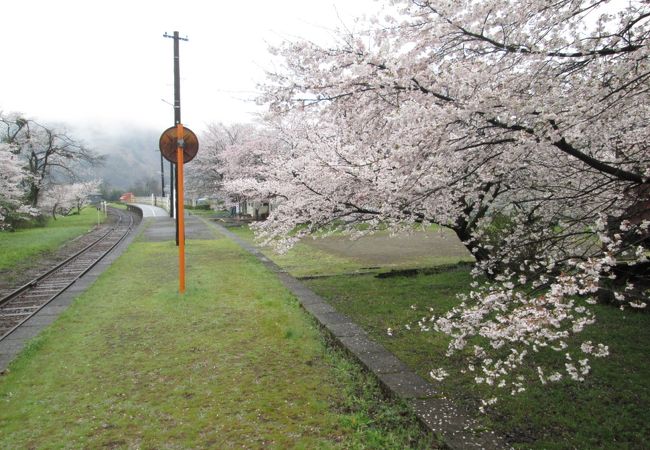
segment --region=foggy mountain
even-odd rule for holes
[[[92,169],[92,177],[102,179],[114,188],[126,190],[137,183],[151,178],[160,179],[160,153],[158,149],[158,143],[160,135],[164,129],[158,130],[150,128],[127,125],[114,125],[108,126],[97,124],[87,124],[76,126],[73,130],[73,135],[97,153],[105,155],[106,160],[103,166]],[[165,162],[165,171],[167,175],[169,163]]]

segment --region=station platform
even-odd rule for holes
[[[165,216],[145,216],[145,224],[142,236],[143,241],[150,242],[159,242],[172,240],[176,240],[176,227],[175,220],[166,214]],[[185,236],[186,240],[190,239],[207,240],[216,238],[215,230],[211,228],[203,221],[198,217],[185,213]]]
[[[143,218],[150,217],[169,217],[169,213],[165,209],[155,206],[145,204],[133,203],[129,203],[132,205],[142,210]]]

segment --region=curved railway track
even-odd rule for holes
[[[52,268],[0,299],[0,341],[9,335],[40,310],[63,292],[93,267],[128,235],[134,225],[134,216],[126,211],[112,208],[108,211],[113,223],[107,227],[98,228],[77,241],[74,253]]]

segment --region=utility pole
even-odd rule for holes
[[[174,172],[174,165],[171,161],[170,164],[170,199],[170,217],[174,218],[175,214],[175,210],[174,197],[175,193]]]
[[[172,36],[166,33],[162,36],[174,39],[173,49],[174,65],[174,125],[178,126],[181,122],[180,88],[180,68],[179,45],[179,40],[188,41],[188,38],[181,38],[178,31],[174,31]],[[171,199],[170,211],[172,216],[175,209],[176,212],[176,245],[179,246],[179,220],[178,185],[178,163],[175,167],[170,161],[171,177]],[[176,188],[176,200],[174,203],[174,185]],[[174,183],[174,175],[176,175],[176,183]]]
[[[160,153],[161,161],[160,160],[161,174],[161,197],[163,197],[164,199],[165,193],[165,185],[164,168],[163,157],[162,153]]]

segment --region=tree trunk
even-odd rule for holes
[[[28,196],[27,198],[32,207],[37,207],[38,203],[38,196],[39,198],[40,189],[37,185],[32,183],[33,184],[30,184]]]
[[[474,257],[478,263],[479,262],[484,261],[488,259],[490,255],[488,251],[481,246],[480,246],[478,241],[472,236],[472,229],[465,223],[460,224],[460,225],[452,227],[452,229],[456,234],[463,244]]]

